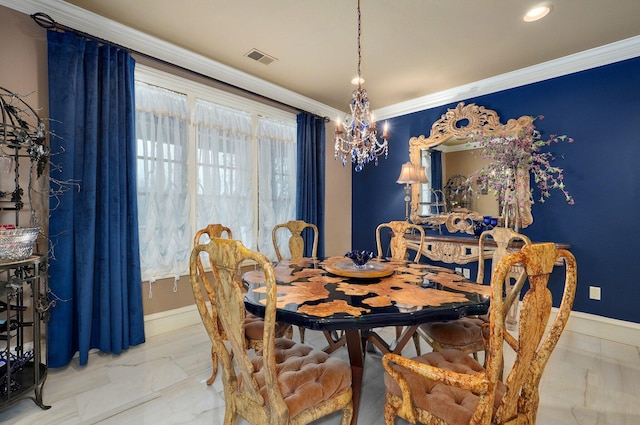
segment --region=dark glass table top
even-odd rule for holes
[[[484,314],[488,311],[490,290],[489,285],[479,285],[446,268],[400,260],[370,260],[368,268],[360,272],[344,261],[351,261],[345,257],[332,257],[324,259],[306,258],[279,262],[274,267],[278,288],[278,298],[277,321],[288,323],[310,329],[323,331],[332,330],[366,329],[388,326],[410,326],[437,320],[451,320],[469,315]],[[260,269],[243,274],[243,280],[249,289],[245,297],[245,308],[254,315],[264,316],[265,298],[264,275]],[[325,267],[333,272],[329,273]]]

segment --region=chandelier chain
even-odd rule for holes
[[[360,0],[357,1],[357,45],[358,49],[357,76],[357,89],[353,92],[349,107],[350,112],[346,113],[344,127],[338,120],[336,127],[334,140],[335,144],[335,158],[340,157],[344,167],[349,161],[355,164],[355,171],[362,171],[365,164],[373,161],[377,166],[379,156],[388,156],[388,135],[386,123],[380,142],[377,137],[376,123],[370,110],[370,102],[366,90],[362,88],[361,65],[362,60],[361,47],[361,19]]]
[[[362,80],[361,75],[361,19],[360,0],[358,0],[357,13],[358,30],[357,45],[358,61],[357,70],[358,86],[360,89]]]

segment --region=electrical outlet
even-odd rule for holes
[[[470,279],[470,269],[466,268],[463,268],[463,276],[468,279]]]
[[[589,298],[595,300],[601,300],[601,288],[599,287],[593,286],[589,286]]]

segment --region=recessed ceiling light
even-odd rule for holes
[[[544,5],[539,5],[528,10],[522,19],[526,22],[532,22],[541,19],[549,14],[551,10],[551,5],[547,4],[542,4]]]

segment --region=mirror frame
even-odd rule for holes
[[[482,132],[486,134],[497,133],[517,135],[523,129],[533,124],[533,116],[523,116],[517,119],[511,119],[505,124],[500,124],[500,118],[496,112],[473,103],[466,105],[461,101],[455,108],[450,108],[432,125],[429,137],[423,135],[409,138],[409,154],[411,163],[417,166],[421,166],[421,151],[446,143],[454,142],[457,144],[468,143],[470,135],[475,132]],[[420,199],[420,185],[412,184],[412,192],[410,218],[413,223],[418,224],[426,223],[427,219],[418,215]],[[446,221],[448,231],[460,231],[473,234],[473,229],[464,218],[460,216],[452,217]],[[472,218],[481,217],[478,213],[471,212]],[[530,212],[531,204],[524,207]],[[448,222],[452,223],[451,229]]]

